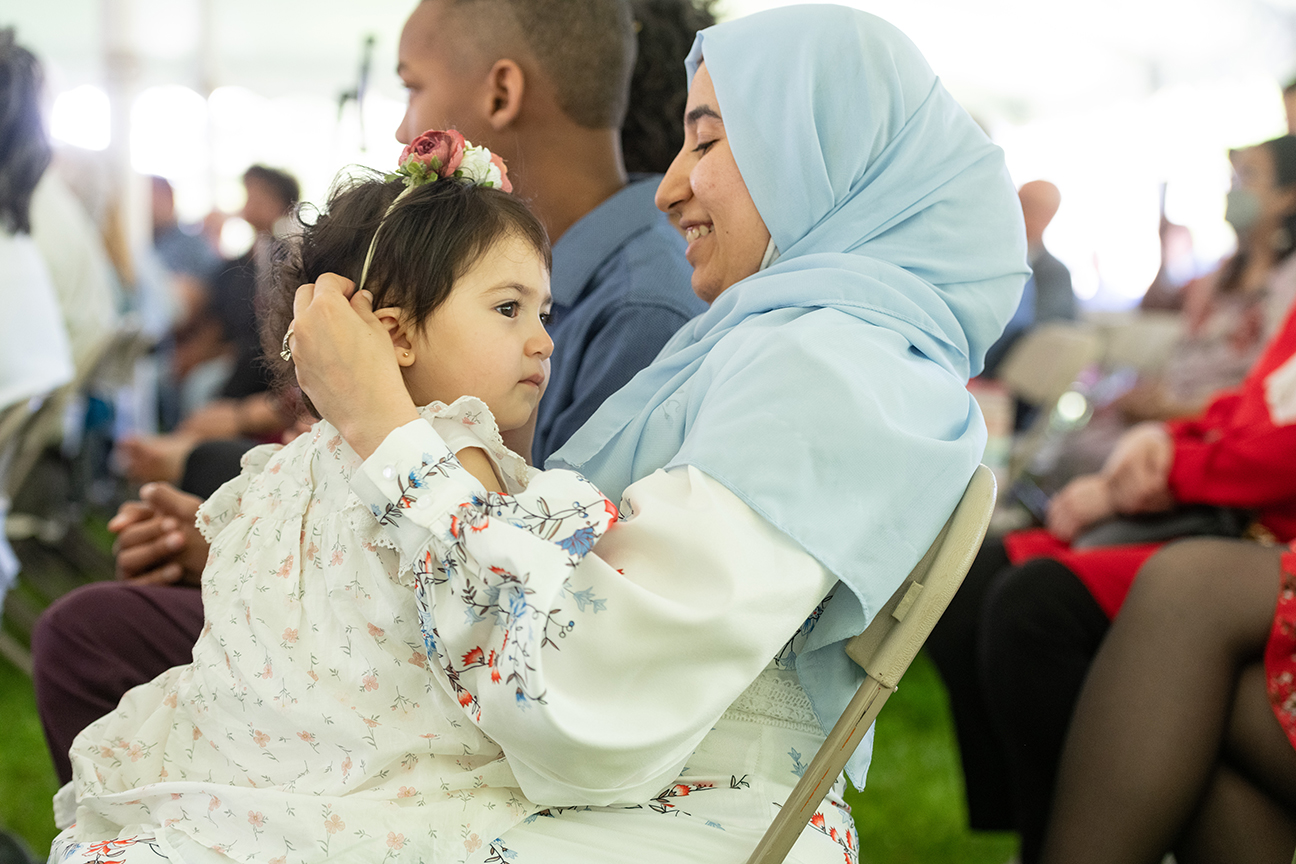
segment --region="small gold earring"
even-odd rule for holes
[[[403,354],[404,357],[408,358],[410,355],[408,351],[404,351]]]

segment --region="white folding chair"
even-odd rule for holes
[[[993,510],[996,490],[993,474],[984,464],[977,468],[961,500],[929,550],[864,631],[848,643],[846,653],[868,673],[859,690],[822,745],[746,864],[781,864],[848,761],[958,589],[982,543]]]

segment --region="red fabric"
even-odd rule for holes
[[[1296,747],[1296,553],[1290,550],[1282,556],[1282,582],[1272,629],[1266,647],[1264,659],[1268,691],[1274,713],[1293,746]]]
[[[1265,378],[1296,354],[1296,307],[1238,389],[1217,395],[1199,418],[1166,424],[1175,448],[1168,483],[1176,501],[1256,509],[1259,521],[1284,543],[1296,538],[1296,424],[1274,426],[1265,396]],[[1052,557],[1076,573],[1110,617],[1118,611],[1140,566],[1159,547],[1159,543],[1075,550],[1041,528],[1007,534],[1003,541],[1010,560],[1016,565],[1037,557]]]

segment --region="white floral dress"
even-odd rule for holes
[[[81,837],[100,841],[101,858],[85,844],[56,846],[50,860],[215,862],[210,846],[235,859],[497,863],[744,861],[824,737],[791,663],[836,580],[831,573],[719,483],[690,467],[657,472],[626,489],[623,515],[590,484],[569,471],[528,472],[526,490],[503,496],[486,493],[452,456],[460,447],[440,425],[417,421],[398,429],[359,467],[327,426],[311,463],[335,458],[355,495],[338,495],[336,527],[384,563],[387,582],[413,591],[333,632],[296,660],[309,682],[342,686],[331,702],[315,699],[309,723],[279,721],[274,735],[247,722],[246,711],[292,716],[263,663],[284,649],[281,630],[296,622],[298,646],[321,612],[262,628],[256,610],[267,600],[249,575],[227,577],[249,599],[224,614],[231,628],[262,635],[275,650],[210,646],[193,666],[246,669],[241,678],[208,685],[226,690],[227,710],[174,731],[182,752],[200,751],[187,736],[236,758],[187,795],[187,807],[169,806],[176,773],[142,799],[138,763],[131,760],[137,718],[119,733],[111,720],[125,711],[139,719],[166,702],[170,675],[155,683],[144,709],[131,708],[138,691],[78,741]],[[794,848],[788,862],[856,862],[859,842],[837,786]],[[280,571],[334,552],[301,533],[284,538],[258,562],[263,581],[274,587]],[[411,723],[410,735],[381,764],[361,746],[366,735],[393,734],[396,716]],[[250,529],[234,521],[219,534],[212,554],[244,553]],[[341,574],[327,592],[345,616],[362,592]],[[396,645],[387,660],[354,662],[358,644]],[[346,758],[366,779],[341,791],[336,784]],[[423,674],[416,695],[392,679],[396,669]],[[401,821],[412,801],[400,797],[411,792],[426,808]],[[463,742],[451,764],[437,742]],[[300,502],[298,521],[309,526],[320,518]],[[123,846],[103,846],[118,824]],[[140,742],[139,761],[157,757]]]
[[[144,848],[184,860],[207,860],[210,849],[233,861],[294,862],[333,860],[461,860],[537,808],[523,798],[499,748],[465,717],[443,670],[429,665],[411,571],[384,542],[377,521],[350,490],[349,480],[360,461],[332,426],[322,422],[290,445],[257,447],[245,457],[243,471],[202,506],[198,522],[212,549],[203,577],[204,629],[194,649],[194,661],[129,692],[116,710],[81,733],[72,749],[77,827],[64,835],[55,860],[116,860],[126,847]],[[508,489],[521,491],[531,468],[503,447],[486,406],[468,397],[447,408],[438,404],[422,410],[443,439],[487,449]],[[587,527],[580,519],[551,527],[574,532]],[[589,484],[570,474],[571,485],[590,497]]]

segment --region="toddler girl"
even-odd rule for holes
[[[493,679],[524,693],[526,660],[496,652],[439,663],[428,602],[430,588],[453,571],[453,561],[406,560],[380,529],[400,519],[404,499],[384,512],[370,511],[350,488],[360,461],[335,428],[323,420],[289,445],[258,447],[245,457],[241,476],[222,487],[199,510],[198,525],[212,546],[202,583],[205,623],[191,662],[127,693],[116,710],[88,727],[70,751],[75,779],[56,796],[56,810],[70,818],[75,795],[75,824],[56,839],[50,861],[385,861],[461,861],[532,812],[498,746],[473,725],[476,700],[459,681],[455,667],[489,666]],[[547,472],[538,506],[523,491],[538,473],[503,445],[499,431],[524,427],[538,404],[552,343],[546,332],[550,249],[543,228],[509,190],[502,162],[453,132],[430,132],[407,147],[398,175],[353,181],[334,191],[324,214],[300,236],[292,261],[282,269],[270,319],[275,341],[288,328],[293,288],[329,271],[349,276],[370,292],[419,411],[456,454],[418,474],[394,478],[403,488],[424,486],[434,473],[467,468],[482,484],[471,505],[539,533],[575,562],[615,519],[615,510],[588,482],[570,472]],[[508,615],[504,598],[484,597],[466,607],[483,615]],[[545,499],[564,502],[560,513],[544,506]]]

